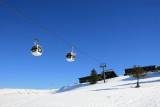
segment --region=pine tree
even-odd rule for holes
[[[90,84],[96,84],[99,79],[98,75],[95,69],[94,68],[91,72],[91,75],[89,79]]]
[[[134,77],[135,78],[137,78],[137,86],[135,87],[140,87],[139,83],[139,79],[142,77],[144,77],[148,74],[145,73],[147,72],[143,70],[139,65],[137,68],[135,64],[134,67],[132,71],[131,70],[130,75]]]

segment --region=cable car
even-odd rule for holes
[[[68,53],[67,52],[66,59],[68,62],[73,62],[75,59],[76,53],[73,53],[73,45],[72,47],[72,52]]]
[[[42,47],[41,46],[36,44],[36,43],[38,40],[39,39],[35,39],[34,45],[31,49],[31,51],[32,55],[37,56],[41,56],[42,54]]]

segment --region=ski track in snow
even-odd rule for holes
[[[121,76],[116,78],[108,79],[107,78],[106,83],[103,83],[103,81],[101,81],[94,85],[91,85],[87,83],[83,84],[77,84],[63,87],[58,90],[54,90],[52,94],[49,93],[49,90],[35,90],[27,91],[24,89],[0,89],[0,107],[160,107],[160,72],[155,72],[157,73],[149,73],[147,78],[145,79],[140,79],[140,88],[135,88],[136,84],[136,80],[132,77],[126,76]]]

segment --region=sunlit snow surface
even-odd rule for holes
[[[116,78],[110,79],[109,78],[105,84],[101,81],[97,84],[96,85],[84,84],[77,84],[69,86],[63,87],[61,89],[57,90],[52,90],[52,94],[50,94],[50,90],[37,90],[15,89],[0,89],[0,107],[160,107],[160,72],[155,72],[157,73],[150,73],[146,79],[141,79],[140,82],[140,88],[135,88],[136,84],[136,80],[134,78],[126,76],[121,76]]]

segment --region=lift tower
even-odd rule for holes
[[[106,67],[106,63],[101,63],[100,66],[100,68],[103,68],[103,70],[104,82],[105,84],[105,76],[104,67]]]

